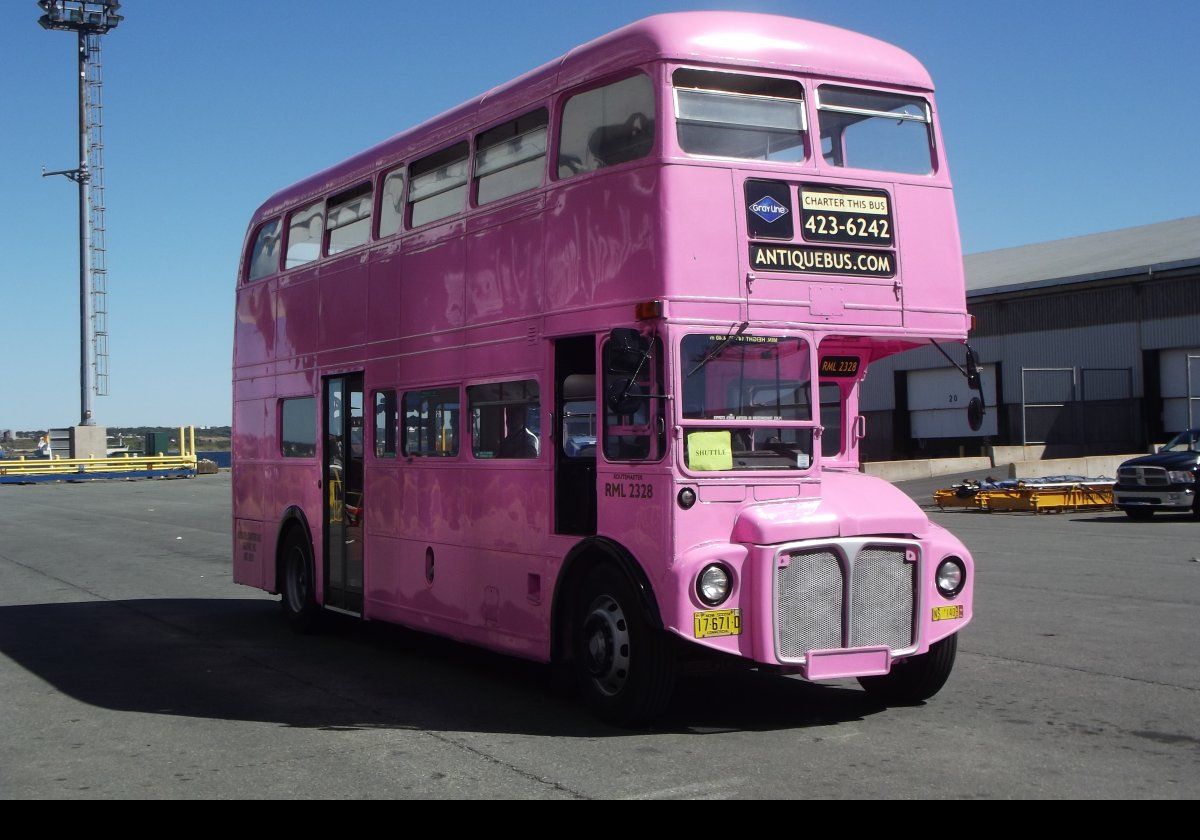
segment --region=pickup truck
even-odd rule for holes
[[[1190,511],[1200,519],[1200,500],[1196,494],[1200,481],[1200,429],[1192,429],[1179,434],[1155,454],[1143,456],[1125,462],[1118,468],[1114,496],[1115,505],[1133,519],[1149,519],[1158,511],[1179,512]]]

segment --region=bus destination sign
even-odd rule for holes
[[[878,190],[861,190],[835,187],[827,185],[802,185],[800,189],[801,233],[805,241],[865,245],[891,246],[894,242],[893,221],[888,193]]]
[[[833,274],[885,278],[893,277],[896,272],[896,256],[894,251],[872,251],[844,248],[828,248],[750,243],[750,265],[753,270],[796,273]]]
[[[819,369],[821,378],[852,378],[858,375],[860,359],[855,356],[826,356],[821,359]]]

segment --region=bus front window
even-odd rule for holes
[[[757,470],[807,470],[813,462],[813,428],[791,425],[813,420],[811,404],[810,355],[808,344],[800,338],[751,335],[694,334],[681,339],[682,417],[685,428],[685,461],[692,471]],[[740,425],[737,421],[764,421],[781,421],[780,427]],[[719,424],[689,425],[688,421],[723,421]]]
[[[826,163],[834,166],[923,175],[933,172],[932,121],[929,103],[924,98],[862,89],[822,85],[817,92],[822,154]]]
[[[797,81],[767,77],[679,68],[673,75],[679,144],[688,154],[755,160],[798,162],[805,159],[804,133],[806,126],[801,84]]]

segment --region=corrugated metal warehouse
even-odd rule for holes
[[[913,350],[873,364],[862,387],[861,406],[867,420],[864,460],[986,454],[987,445],[1046,444],[1046,456],[1136,452],[1189,426],[1200,425],[1200,215],[1167,222],[966,256],[968,309],[977,319],[970,340],[984,364],[983,382],[988,413],[980,432],[968,429],[965,408],[971,393],[958,373],[934,347]],[[957,362],[965,357],[961,345],[944,348]]]

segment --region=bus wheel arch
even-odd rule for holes
[[[316,576],[315,555],[309,527],[302,511],[294,507],[288,509],[282,519],[276,543],[275,589],[281,596],[281,607],[292,629],[298,632],[312,632],[316,627],[322,610],[316,600]]]
[[[636,726],[650,722],[664,710],[673,692],[676,672],[673,642],[664,629],[653,594],[643,570],[615,542],[590,546],[566,563],[555,594],[555,663],[561,676],[569,678],[597,716],[617,725]]]
[[[650,623],[658,630],[664,626],[653,589],[645,572],[632,554],[616,541],[602,537],[589,537],[576,544],[567,555],[558,574],[551,607],[551,625],[552,633],[551,654],[552,662],[559,664],[569,662],[571,654],[569,640],[572,601],[592,568],[607,563],[615,566],[625,574],[636,591]]]

